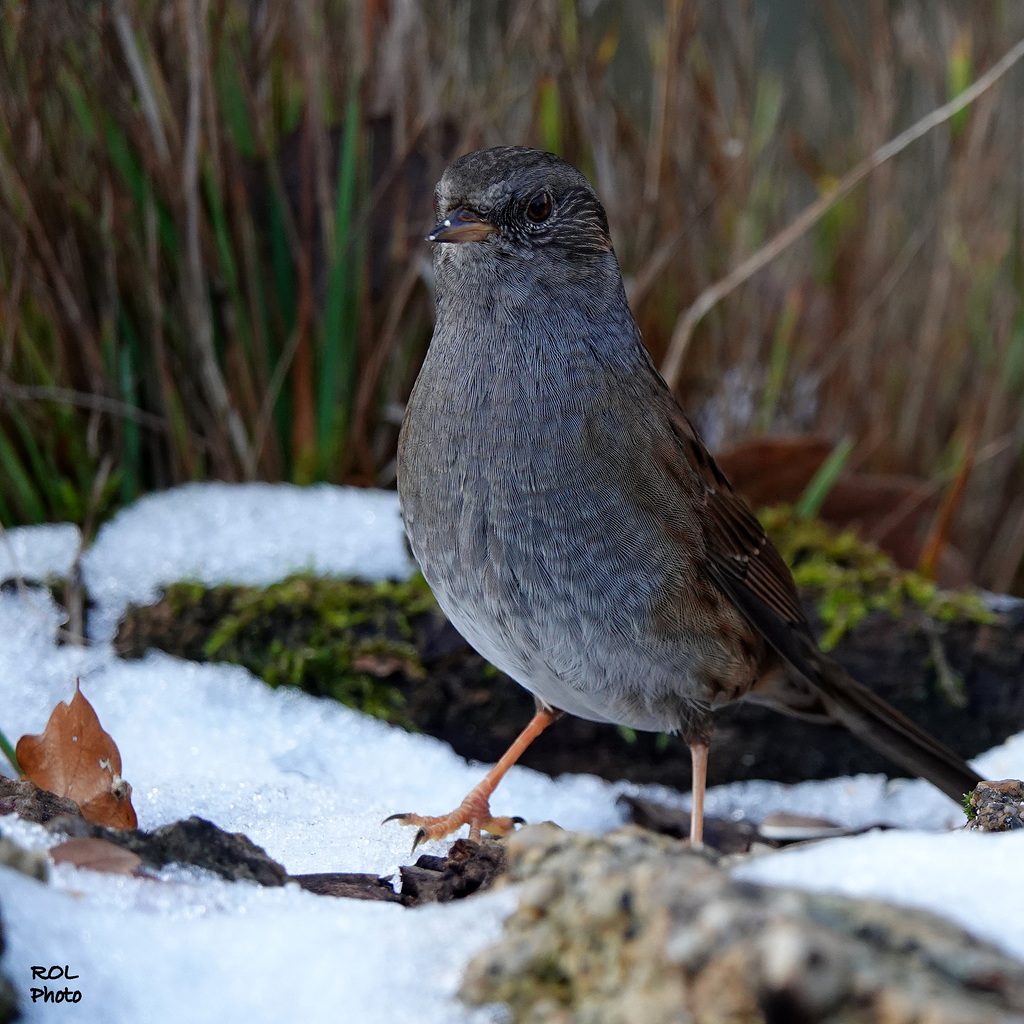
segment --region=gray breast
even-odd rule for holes
[[[595,374],[589,373],[587,387],[572,387],[572,366],[544,367],[542,354],[511,353],[502,372],[446,358],[443,346],[429,354],[408,407],[399,464],[399,493],[411,547],[443,611],[481,654],[549,705],[585,718],[657,730],[673,730],[704,702],[693,653],[700,641],[666,644],[650,632],[651,608],[656,602],[659,561],[672,557],[663,533],[656,524],[628,512],[618,483],[626,450],[612,438],[627,425],[615,423],[613,414],[596,412]],[[601,446],[602,472],[593,472],[594,444]],[[551,381],[564,382],[553,394]]]

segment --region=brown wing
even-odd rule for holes
[[[670,414],[670,426],[678,442],[680,452],[704,487],[703,500],[698,509],[705,538],[709,569],[717,584],[732,600],[747,619],[789,661],[805,675],[812,672],[800,650],[812,635],[802,611],[796,587],[789,569],[746,502],[737,495],[681,409],[675,407]]]
[[[749,622],[785,658],[811,682],[814,692],[822,696],[821,711],[834,721],[842,723],[866,743],[915,774],[921,775],[957,801],[981,780],[957,753],[944,746],[852,677],[818,649],[801,610],[792,575],[749,507],[737,496],[681,410],[673,404],[669,419],[676,443],[677,475],[697,479],[704,485],[703,501],[695,506],[705,540],[705,562],[713,579]],[[780,708],[798,716],[806,712],[805,696],[778,701],[778,691],[771,693]]]

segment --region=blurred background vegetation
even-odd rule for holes
[[[1024,3],[994,0],[420,0],[8,0],[0,6],[0,521],[6,525],[70,519],[88,531],[138,494],[191,479],[333,481],[392,486],[398,422],[432,329],[428,246],[432,186],[451,157],[480,146],[521,142],[555,151],[587,172],[606,204],[632,302],[655,359],[661,361],[685,307],[879,145],[965,87],[1024,35]],[[846,469],[916,479],[975,582],[1002,591],[1024,589],[1024,69],[1018,66],[978,101],[885,164],[756,277],[732,292],[697,325],[673,385],[715,449],[784,433],[855,442]]]

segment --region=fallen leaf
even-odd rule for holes
[[[114,740],[104,731],[93,708],[82,694],[76,680],[76,692],[69,705],[62,702],[55,707],[42,734],[22,736],[17,745],[16,755],[25,777],[42,788],[75,801],[88,821],[114,828],[137,828],[137,817],[131,802],[131,787],[121,776],[121,758]]]
[[[56,845],[49,850],[49,855],[55,864],[69,863],[76,867],[108,873],[131,874],[142,864],[142,859],[136,853],[103,839],[90,837],[76,837]]]

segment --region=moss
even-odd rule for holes
[[[998,622],[998,617],[986,607],[979,594],[974,590],[946,591],[919,573],[900,569],[878,548],[859,539],[853,531],[834,531],[818,520],[801,518],[789,507],[773,507],[758,512],[763,524],[793,572],[798,587],[813,596],[824,627],[820,643],[825,650],[830,650],[871,611],[884,610],[897,620],[903,616],[908,606],[916,606],[926,615],[941,622],[962,621],[984,624]]]
[[[129,624],[121,627],[119,646],[125,653],[142,653],[131,649],[131,637],[136,633],[156,647],[199,660],[224,661],[243,665],[273,686],[292,685],[316,695],[328,696],[387,721],[408,726],[400,682],[421,678],[424,673],[415,641],[414,619],[437,608],[432,595],[421,576],[402,582],[365,583],[348,579],[320,578],[305,573],[265,587],[223,586],[208,589],[197,583],[179,583],[167,588],[157,609],[131,609]]]
[[[439,639],[445,621],[421,575],[404,582],[367,583],[302,574],[266,587],[225,586],[208,588],[194,582],[171,585],[156,606],[130,609],[120,628],[116,647],[124,656],[140,656],[151,646],[188,659],[225,661],[243,665],[273,686],[292,685],[316,695],[323,695],[405,727],[451,732],[450,703],[469,700],[478,716],[481,694],[491,692],[501,673],[476,657],[456,668],[444,684],[437,683],[437,658],[451,656],[450,639]],[[814,520],[800,519],[789,509],[764,510],[762,520],[794,572],[799,588],[814,600],[824,628],[823,647],[832,648],[870,612],[881,608],[899,621],[911,605],[942,623],[954,619],[982,624],[997,621],[975,592],[944,592],[922,576],[898,569],[885,555],[848,532],[836,533]],[[946,663],[935,622],[925,622],[931,656],[950,704],[963,704],[963,683]],[[424,658],[430,659],[433,687],[423,688]],[[637,736],[631,729],[619,729],[628,747],[637,747]],[[656,752],[670,741],[662,737]]]
[[[973,821],[977,816],[977,810],[974,803],[974,790],[964,794],[962,803],[963,809],[968,821]]]

